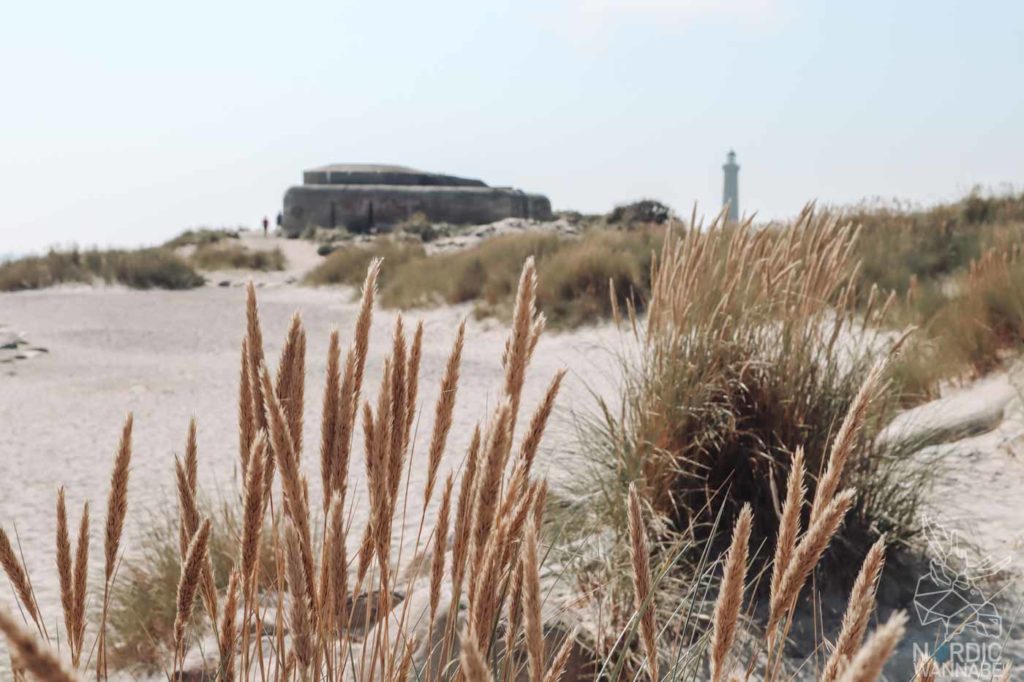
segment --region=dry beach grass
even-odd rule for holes
[[[838,567],[850,567],[884,532],[892,544],[906,546],[916,533],[917,510],[929,480],[928,471],[913,460],[913,444],[894,443],[883,448],[875,436],[897,408],[898,388],[890,379],[893,356],[903,340],[874,331],[852,303],[857,289],[854,228],[808,210],[795,225],[783,231],[755,229],[750,223],[726,227],[719,219],[705,229],[669,234],[652,274],[652,288],[646,318],[629,306],[622,315],[631,340],[622,354],[622,403],[617,406],[599,396],[597,411],[582,418],[580,447],[591,453],[591,464],[576,493],[588,499],[586,524],[610,529],[612,538],[625,537],[628,523],[624,513],[629,485],[635,482],[666,544],[689,542],[688,557],[699,560],[707,540],[723,551],[728,544],[723,532],[749,503],[753,510],[751,533],[756,545],[781,536],[776,566],[789,556],[796,520],[813,524],[841,488],[855,488],[849,522],[841,527],[831,560]],[[791,470],[805,470],[813,504],[796,518],[781,513],[780,491]],[[763,566],[769,557],[759,551],[754,558]],[[869,317],[872,321],[885,311],[880,305]],[[790,489],[785,497],[794,499],[800,491]],[[618,554],[612,541],[606,554]],[[773,584],[783,579],[774,569]]]
[[[187,289],[202,285],[203,279],[186,261],[168,249],[154,248],[135,250],[83,250],[74,248],[67,250],[52,249],[44,255],[27,257],[0,263],[0,291],[17,291],[35,289],[68,283],[90,284],[94,281],[122,284],[129,287],[141,289],[159,288],[170,289]]]
[[[212,557],[213,522],[198,503],[196,462],[202,455],[190,426],[184,456],[177,464],[178,526],[172,540],[180,568],[174,596],[174,624],[162,646],[161,666],[172,678],[183,670],[189,651],[213,641],[211,675],[222,680],[526,679],[553,682],[562,679],[576,650],[577,634],[564,631],[552,640],[544,613],[543,563],[552,554],[542,533],[549,495],[533,466],[563,380],[557,372],[533,415],[520,415],[527,370],[546,321],[537,311],[538,281],[532,259],[519,276],[503,358],[502,397],[476,429],[461,467],[442,472],[460,380],[460,362],[467,340],[462,327],[454,332],[425,458],[414,463],[422,335],[398,318],[374,400],[367,389],[366,362],[380,264],[369,263],[351,343],[344,355],[336,332],[329,343],[319,450],[324,499],[312,500],[300,466],[305,448],[301,435],[305,400],[306,333],[299,317],[293,318],[275,373],[270,370],[254,288],[250,287],[239,374],[238,443],[240,526],[229,542],[231,557],[225,591],[218,587]],[[729,679],[745,670],[759,679],[784,679],[783,648],[795,604],[854,502],[850,471],[879,376],[872,370],[857,387],[837,436],[819,435],[832,449],[815,455],[825,474],[811,501],[806,499],[804,465],[790,467],[782,514],[786,526],[778,535],[765,649],[739,666],[734,648],[748,591],[749,545],[756,514],[740,511],[724,563],[725,573],[710,626],[709,667],[713,679]],[[24,566],[6,533],[0,534],[0,559],[23,614],[23,622],[4,611],[0,625],[11,646],[13,672],[45,679],[105,678],[110,671],[108,624],[110,596],[118,582],[131,471],[133,418],[127,417],[116,453],[103,532],[102,589],[89,600],[85,578],[90,538],[87,506],[73,548],[61,492],[58,496],[56,555],[65,634],[48,630]],[[619,498],[619,512],[628,518],[633,610],[625,616],[616,653],[573,667],[573,677],[681,679],[683,675],[655,603],[668,572],[652,565],[651,513],[663,516],[662,498],[649,490],[667,479],[655,471],[632,478],[638,483]],[[841,680],[874,680],[898,637],[902,622],[896,617],[862,645],[883,549],[874,544],[857,580],[830,674]],[[368,521],[360,527],[349,523],[356,500],[349,474],[351,460],[362,455],[367,473]],[[664,279],[686,272],[672,256],[690,248],[673,241],[664,248],[659,273]],[[670,324],[667,292],[652,307],[652,330]],[[408,494],[412,466],[428,468],[423,497]],[[425,576],[426,608],[418,609],[413,598],[419,575]],[[441,504],[435,524],[426,524],[427,507],[440,489]],[[411,554],[399,537],[409,527],[418,528]],[[645,662],[635,667],[621,650],[641,649]]]
[[[189,261],[200,270],[251,270],[260,271],[281,270],[285,269],[285,257],[280,249],[262,250],[251,250],[242,245],[229,243],[225,245],[214,243],[198,244],[189,257]]]
[[[344,283],[355,284],[372,258],[384,258],[381,302],[388,307],[407,308],[475,302],[477,315],[496,315],[505,320],[511,315],[521,263],[530,256],[535,259],[539,277],[537,304],[553,324],[568,328],[609,318],[613,305],[625,305],[627,299],[643,307],[650,291],[650,264],[661,243],[663,229],[646,225],[633,230],[595,229],[587,231],[578,239],[568,239],[555,234],[539,232],[496,236],[458,251],[429,255],[423,245],[379,237],[368,245],[348,246],[335,251],[306,276],[307,283],[318,285]]]

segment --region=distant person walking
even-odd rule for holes
[[[268,232],[269,222],[268,218],[264,215],[262,223],[264,235],[265,238],[269,237],[268,236]]]

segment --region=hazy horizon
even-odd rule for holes
[[[56,244],[123,246],[158,243],[192,226],[256,226],[264,214],[273,217],[288,186],[300,183],[302,169],[337,162],[395,163],[545,193],[555,208],[601,213],[622,202],[652,196],[687,214],[695,201],[703,213],[715,213],[721,201],[721,166],[730,147],[739,155],[741,210],[768,219],[792,216],[807,200],[843,205],[877,197],[926,204],[959,198],[976,185],[997,191],[1022,185],[1021,160],[1024,155],[1024,91],[1015,85],[1024,71],[1024,6],[1011,2],[805,3],[782,0],[577,0],[474,3],[448,0],[433,5],[297,2],[284,11],[269,2],[199,4],[190,0],[163,9],[124,2],[23,4],[10,8],[0,34],[7,106],[0,110],[0,184],[4,195],[0,253],[28,252]]]

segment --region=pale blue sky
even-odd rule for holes
[[[694,201],[713,212],[721,201],[721,164],[730,146],[739,153],[742,209],[770,217],[790,216],[809,198],[831,203],[884,195],[924,203],[954,197],[973,186],[1024,185],[1024,2],[887,0],[551,0],[508,2],[490,0],[229,2],[182,0],[172,2],[8,2],[0,14],[0,254],[61,243],[124,245],[158,242],[192,225],[255,225],[264,214],[274,215],[286,186],[299,182],[302,168],[342,161],[399,163],[547,193],[555,207],[599,212],[638,196],[660,197],[686,213]]]

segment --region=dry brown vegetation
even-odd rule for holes
[[[188,259],[198,268],[202,270],[233,269],[241,269],[261,271],[276,271],[283,270],[285,266],[285,258],[283,252],[278,248],[267,250],[254,250],[238,244],[231,244],[223,245],[215,243],[205,243],[199,245]]]
[[[186,230],[177,236],[166,242],[164,246],[168,248],[176,248],[189,245],[199,246],[219,243],[228,240],[237,240],[240,236],[240,229],[221,228],[217,229],[204,227]]]
[[[1024,340],[1024,269],[1019,260],[1019,246],[1024,237],[1024,195],[983,196],[976,191],[960,201],[923,210],[914,210],[866,205],[840,212],[843,218],[862,226],[856,253],[861,262],[859,299],[862,304],[894,295],[885,323],[895,326],[917,325],[921,330],[912,341],[914,348],[895,370],[907,402],[934,397],[941,381],[972,378],[999,367],[1006,355],[1018,352]]]
[[[187,289],[201,286],[205,280],[185,260],[166,248],[156,248],[136,250],[81,250],[73,248],[66,251],[52,250],[41,256],[29,256],[0,264],[0,291],[15,291],[41,288],[67,283],[91,284],[95,281],[120,284],[139,289],[161,288],[166,289]]]
[[[915,280],[919,284],[951,275],[968,267],[970,262],[992,248],[1004,250],[1024,237],[1024,195],[1009,194],[985,196],[976,190],[961,200],[924,209],[919,209],[897,205],[867,203],[835,211],[843,221],[860,226],[862,237],[857,247],[858,258],[862,263],[861,279],[865,283],[864,294],[874,284],[884,292],[894,291],[899,295],[905,294]]]
[[[375,258],[383,258],[381,302],[386,306],[402,308],[474,302],[478,315],[496,315],[507,320],[512,311],[518,274],[523,261],[530,256],[536,260],[539,277],[537,299],[540,310],[556,325],[574,326],[606,319],[612,314],[611,294],[619,305],[625,305],[627,300],[642,308],[647,299],[650,285],[650,264],[661,243],[663,230],[646,225],[631,231],[607,230],[589,230],[579,239],[568,239],[552,234],[532,233],[494,237],[462,251],[429,256],[421,244],[395,241],[382,236],[368,246],[349,246],[336,251],[306,277],[311,284],[357,284],[368,262]]]
[[[942,381],[972,379],[1000,368],[1006,359],[1016,355],[1024,342],[1024,268],[1018,245],[1004,250],[991,249],[969,264],[966,270],[953,274],[940,283],[915,284],[893,308],[890,323],[912,322],[921,326],[922,332],[915,341],[913,356],[904,364],[902,380],[909,396],[935,397]]]
[[[890,379],[888,356],[898,338],[873,331],[853,302],[857,288],[854,228],[808,210],[787,231],[759,230],[748,224],[727,226],[718,221],[706,228],[668,236],[656,264],[646,320],[631,309],[623,312],[634,339],[622,355],[624,383],[621,407],[601,399],[598,412],[583,422],[581,448],[590,453],[591,468],[578,493],[588,496],[590,521],[623,537],[626,521],[623,516],[628,484],[635,481],[661,526],[692,541],[691,555],[700,556],[706,540],[715,541],[721,522],[729,523],[747,503],[754,509],[753,537],[760,542],[779,533],[777,491],[792,469],[798,451],[815,499],[829,499],[841,486],[858,488],[850,521],[840,533],[835,565],[848,566],[884,533],[895,543],[907,545],[917,532],[917,509],[930,477],[927,468],[914,462],[912,444],[878,445],[876,435],[894,413],[898,391]],[[882,313],[881,304],[869,316],[874,320]]]
[[[319,449],[324,498],[314,504],[301,471],[306,332],[295,316],[274,375],[265,356],[254,288],[249,288],[247,328],[242,345],[238,413],[241,516],[226,588],[212,579],[211,520],[198,512],[196,463],[202,452],[190,425],[184,458],[175,465],[180,516],[175,537],[180,573],[174,596],[174,622],[159,664],[174,679],[191,648],[214,641],[212,677],[221,680],[445,679],[559,681],[572,663],[571,679],[681,679],[704,647],[692,647],[685,658],[672,651],[688,628],[708,627],[687,617],[669,629],[654,606],[667,572],[652,566],[648,534],[650,499],[630,488],[628,507],[634,609],[627,616],[614,654],[578,658],[588,639],[572,634],[551,640],[541,610],[546,483],[533,477],[532,466],[561,384],[561,373],[552,378],[546,397],[528,419],[520,417],[520,403],[527,370],[545,320],[536,310],[537,279],[531,260],[520,277],[503,364],[503,398],[476,431],[461,471],[440,472],[457,394],[464,330],[458,330],[442,381],[424,466],[428,468],[422,508],[410,508],[404,478],[411,462],[421,356],[421,326],[410,334],[399,316],[374,405],[364,399],[365,363],[380,263],[371,263],[364,283],[361,310],[345,357],[335,332],[330,343]],[[734,646],[748,595],[748,556],[752,516],[747,508],[739,516],[724,562],[724,574],[714,613],[707,664],[714,680],[733,679],[744,670],[765,680],[784,679],[783,646],[797,599],[857,497],[846,485],[855,433],[862,427],[878,376],[870,375],[833,442],[823,484],[805,501],[802,466],[791,469],[783,514],[788,526],[780,535],[765,646],[742,663]],[[0,609],[0,627],[10,643],[15,675],[64,680],[108,675],[108,600],[122,555],[132,448],[132,418],[128,416],[116,454],[104,527],[102,600],[89,599],[83,579],[90,541],[87,506],[76,543],[71,544],[62,493],[58,498],[57,549],[67,647],[59,652],[33,594],[28,571],[0,531],[0,559],[25,617],[21,620]],[[875,680],[903,630],[899,614],[863,643],[883,551],[881,542],[873,547],[855,584],[849,615],[829,667],[841,681]],[[359,499],[348,466],[361,450],[366,464],[368,499]],[[419,574],[428,576],[429,598],[421,612],[396,595],[410,595]],[[414,552],[404,557],[396,541],[409,520],[419,520]],[[440,488],[441,510],[433,527],[424,524],[427,506]],[[367,506],[369,518],[361,527],[347,523],[354,505]],[[269,564],[257,559],[265,547],[273,555]],[[85,613],[87,605],[100,612],[94,620]],[[321,528],[314,522],[320,511],[327,512]],[[641,662],[624,654],[642,650]],[[362,448],[354,439],[361,422]]]
[[[35,289],[70,283],[91,284],[98,282],[123,285],[137,289],[189,289],[201,286],[205,280],[198,271],[218,269],[282,270],[285,266],[284,254],[279,250],[251,250],[237,243],[238,231],[201,229],[187,231],[159,247],[135,249],[52,249],[40,256],[28,256],[0,263],[0,291],[15,291]],[[182,246],[195,246],[194,252],[186,258],[174,250]]]

